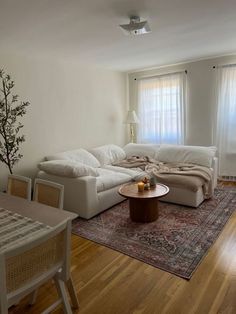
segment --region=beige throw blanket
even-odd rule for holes
[[[205,198],[210,198],[212,195],[212,173],[209,168],[197,165],[189,164],[178,163],[174,164],[170,164],[148,165],[144,168],[146,172],[155,176],[158,180],[158,181],[168,185],[169,183],[173,186],[186,188],[195,192],[202,186]]]
[[[140,168],[145,171],[148,175],[157,177],[158,182],[168,185],[169,184],[172,186],[184,188],[196,192],[202,186],[205,198],[211,198],[213,189],[212,186],[212,172],[209,168],[197,165],[192,164],[178,163],[165,163],[159,162],[148,157],[136,157],[134,156],[127,159],[112,165],[128,168]]]
[[[132,157],[125,159],[116,163],[113,163],[113,166],[117,166],[127,168],[139,168],[144,171],[145,171],[145,167],[149,165],[158,165],[161,163],[157,161],[146,156],[140,157],[136,156],[132,156]]]

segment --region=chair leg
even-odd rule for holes
[[[29,303],[30,305],[34,305],[35,304],[38,293],[38,290],[33,291],[30,295],[30,299]]]
[[[68,300],[67,292],[66,291],[65,284],[61,279],[56,276],[54,278],[57,290],[59,295],[62,300],[64,311],[67,314],[72,314],[72,312],[70,304]]]
[[[0,313],[3,314],[8,314],[8,307],[7,300],[0,299]]]
[[[70,279],[66,282],[68,283],[66,283],[69,294],[71,299],[72,307],[76,309],[80,308],[79,307],[79,303],[78,299],[74,286],[71,276]]]

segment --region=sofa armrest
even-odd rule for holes
[[[74,197],[73,204],[77,201],[77,207],[76,211],[78,210],[79,215],[82,214],[82,216],[86,218],[90,218],[90,212],[93,212],[98,206],[98,200],[96,182],[96,177],[90,176],[86,176],[82,177],[76,178],[74,191],[71,193],[71,197]]]
[[[59,183],[64,185],[64,209],[74,212],[81,216],[81,215],[86,218],[91,218],[91,212],[94,212],[95,209],[98,208],[98,200],[96,184],[96,177],[88,176],[81,177],[75,178],[71,178],[59,176],[48,174],[43,171],[39,171],[37,177],[51,181]]]

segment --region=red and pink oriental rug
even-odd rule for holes
[[[197,209],[183,206],[160,202],[159,211],[159,217],[157,221],[145,224],[132,222],[129,217],[128,201],[125,201],[107,210],[88,221],[80,218],[76,219],[73,223],[73,233],[113,249],[156,267],[169,272],[186,279],[190,279],[193,273],[209,249],[218,237],[224,226],[236,208],[236,188],[220,187],[215,190],[215,195],[213,199],[205,201]]]

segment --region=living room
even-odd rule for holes
[[[87,150],[104,145],[113,144],[123,148],[130,140],[130,130],[125,118],[129,110],[135,110],[140,122],[135,126],[135,142],[144,143],[140,131],[144,125],[138,102],[138,84],[145,79],[178,73],[183,76],[185,111],[182,121],[184,139],[181,144],[192,146],[217,146],[218,83],[217,79],[221,68],[236,65],[235,18],[235,3],[231,1],[207,1],[200,3],[182,0],[175,3],[160,1],[113,1],[103,0],[95,2],[31,1],[18,1],[2,1],[0,5],[0,27],[1,31],[0,66],[15,82],[14,91],[21,101],[29,101],[27,112],[21,120],[23,126],[21,133],[25,135],[25,141],[19,149],[23,156],[14,167],[14,174],[25,176],[34,180],[39,170],[37,166],[46,156],[81,148]],[[72,235],[72,273],[80,304],[79,313],[232,313],[236,310],[235,297],[235,212],[228,221],[215,243],[211,246],[189,281],[146,263],[80,237]],[[56,288],[50,283],[39,289],[36,305],[27,309],[25,300],[12,308],[10,313],[41,313],[56,296]],[[152,32],[138,36],[124,34],[119,25],[128,24],[130,16],[137,16],[148,23]],[[6,191],[9,172],[5,164],[0,162],[0,192]],[[235,177],[235,164],[233,164],[226,176]],[[161,144],[155,139],[155,144]]]

